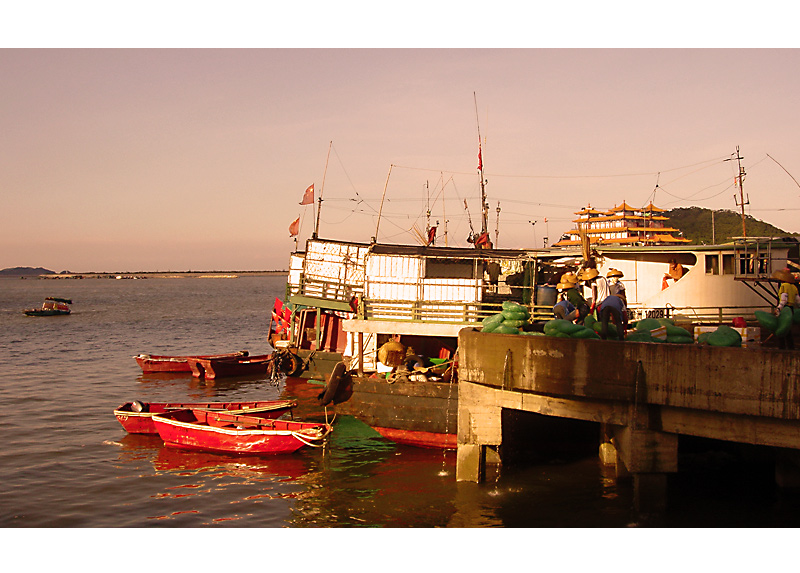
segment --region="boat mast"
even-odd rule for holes
[[[482,155],[482,146],[478,116],[477,99],[474,91],[474,97],[476,113],[476,120],[479,143],[479,159],[478,168],[480,177],[481,197],[482,221],[481,234],[485,234],[487,232],[488,224],[488,204],[486,201],[485,182],[484,177]]]
[[[388,186],[388,184],[393,166],[390,163],[390,168],[387,177],[381,201],[377,220],[375,234],[372,238],[372,242],[376,243],[378,239],[378,233],[380,222],[382,215],[382,211]]]
[[[320,219],[321,205],[323,200],[322,195],[324,188],[325,179],[327,171],[329,161],[330,153],[332,146],[332,140],[329,145],[329,150],[327,155],[325,168],[321,187],[318,199],[318,206],[317,210],[315,228],[313,233],[312,238],[316,239],[318,236],[319,223]]]

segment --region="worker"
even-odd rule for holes
[[[627,308],[627,300],[625,286],[620,280],[624,275],[621,271],[615,268],[610,268],[606,276],[609,282],[609,287],[610,293],[621,297]]]
[[[775,272],[772,276],[782,281],[778,291],[778,305],[776,309],[776,315],[780,315],[783,308],[788,306],[795,313],[800,307],[800,294],[798,294],[798,289],[795,283],[797,282],[795,277],[787,268]],[[778,337],[778,348],[782,349],[794,350],[793,336],[790,328],[785,336]]]
[[[607,279],[599,274],[596,268],[584,268],[577,274],[578,278],[583,281],[591,293],[591,300],[590,313],[594,312],[602,301],[610,295],[610,291]]]
[[[574,322],[582,324],[585,318],[590,313],[590,309],[589,305],[579,290],[579,286],[580,282],[575,273],[570,272],[562,275],[561,282],[566,285],[565,297],[579,313]]]
[[[617,329],[620,340],[625,340],[626,333],[628,326],[627,307],[622,297],[618,295],[612,294],[605,298],[598,307],[599,320],[601,323],[600,338],[606,341],[608,334],[608,323],[610,318]]]
[[[554,318],[568,320],[573,322],[578,318],[579,313],[575,306],[566,298],[566,292],[575,286],[575,283],[569,282],[559,282],[556,287],[559,293],[559,300],[553,308]]]
[[[682,265],[678,264],[675,258],[671,258],[669,261],[669,267],[667,272],[662,279],[662,290],[666,289],[669,285],[668,281],[672,279],[674,284],[683,277],[686,271]]]

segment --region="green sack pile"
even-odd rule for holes
[[[781,309],[780,315],[776,316],[774,314],[762,311],[754,311],[754,314],[760,326],[772,333],[777,337],[782,337],[788,334],[791,329],[793,324],[800,324],[800,309],[793,309],[790,307],[786,306]]]
[[[498,313],[482,319],[482,332],[490,333],[488,332],[507,334],[519,334],[523,325],[529,322],[530,316],[530,312],[527,307],[512,301],[505,301],[502,305],[502,311]]]
[[[602,325],[601,321],[597,320],[594,316],[588,315],[584,320],[584,325],[591,329],[599,335],[601,331]],[[614,340],[619,340],[619,334],[617,329],[615,325],[609,322],[608,326],[607,335],[609,339]]]
[[[742,341],[741,335],[734,329],[726,325],[720,325],[714,332],[704,332],[698,336],[698,344],[705,344],[718,347],[741,347]]]
[[[585,339],[600,339],[599,334],[592,329],[584,325],[577,324],[567,320],[561,319],[553,319],[544,324],[544,334],[548,336],[557,337]]]

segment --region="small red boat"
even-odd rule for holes
[[[224,411],[263,418],[277,418],[297,406],[297,402],[293,400],[276,400],[269,401],[182,403],[138,402],[140,401],[129,402],[120,406],[114,410],[115,416],[127,432],[133,434],[158,434],[152,419],[154,415],[177,410],[196,408]]]
[[[200,409],[186,409],[155,415],[152,419],[160,436],[167,446],[184,449],[237,454],[272,454],[291,453],[304,446],[320,446],[332,430],[331,426],[323,423],[303,422],[260,418],[252,416]]]
[[[269,355],[224,357],[189,357],[187,361],[192,373],[193,377],[202,378],[209,380],[225,377],[253,375],[263,375],[268,373],[273,363],[273,357]]]
[[[247,350],[238,352],[214,355],[190,356],[172,356],[160,355],[140,354],[134,357],[144,373],[165,372],[169,373],[174,372],[192,372],[191,368],[188,362],[190,358],[210,359],[247,357],[249,354]]]

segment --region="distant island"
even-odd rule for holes
[[[48,275],[56,275],[55,271],[39,267],[38,268],[26,267],[14,267],[0,270],[0,276],[13,277],[22,277]]]
[[[126,279],[161,278],[237,278],[241,276],[261,276],[284,275],[288,274],[288,270],[250,271],[170,271],[102,272],[74,273],[65,270],[58,273],[49,269],[28,267],[14,267],[0,270],[0,278],[72,279],[95,278]]]

